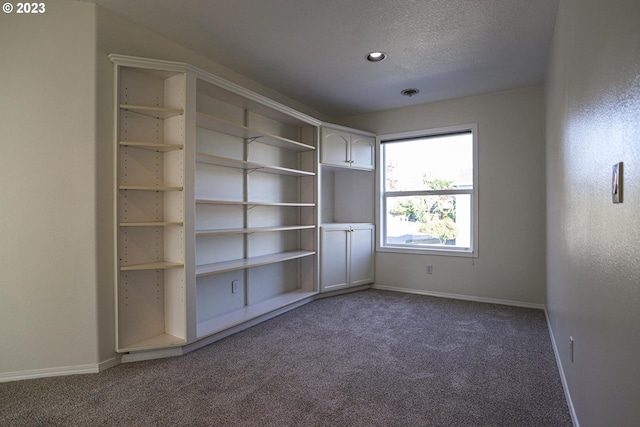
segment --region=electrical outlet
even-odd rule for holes
[[[574,361],[574,340],[572,336],[569,337],[570,342],[569,346],[570,354],[570,360],[572,364]]]
[[[432,275],[433,273],[433,266],[431,265],[427,265],[426,268],[426,274],[428,275]]]
[[[238,293],[239,289],[238,280],[233,280],[232,283],[232,293]]]

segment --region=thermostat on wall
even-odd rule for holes
[[[619,162],[613,166],[612,179],[612,203],[622,203],[623,199],[623,162]]]

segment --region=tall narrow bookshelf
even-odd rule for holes
[[[178,67],[148,68],[136,62],[132,64],[124,58],[111,57],[115,64],[116,97],[115,101],[116,129],[115,163],[116,253],[116,348],[120,353],[183,345],[187,338],[185,310],[185,217],[184,213],[185,161],[184,153],[185,133],[185,70]]]

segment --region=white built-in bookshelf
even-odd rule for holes
[[[184,155],[185,133],[185,73],[179,69],[149,69],[142,67],[121,66],[116,68],[116,120],[117,126],[115,174],[116,178],[116,207],[117,347],[118,351],[132,351],[186,344],[187,339],[185,324],[185,246],[184,185],[185,159]]]
[[[309,298],[319,292],[319,258],[318,147],[320,122],[203,71],[185,64],[116,55],[110,55],[115,67],[116,93],[115,194],[117,337],[117,351],[124,353],[157,350],[187,345]]]
[[[297,114],[293,115],[249,100],[200,78],[196,84],[196,152],[195,156],[196,238],[196,338],[202,338],[318,293],[317,272],[318,252],[317,199],[317,148],[319,136],[318,125]]]

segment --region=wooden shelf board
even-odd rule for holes
[[[119,225],[122,227],[156,227],[177,226],[181,226],[185,224],[182,222],[165,222],[159,221],[161,222],[121,222]]]
[[[120,141],[119,145],[124,147],[128,147],[148,150],[152,151],[165,152],[184,149],[182,144],[171,144],[151,142],[129,141]]]
[[[186,340],[164,333],[134,343],[129,345],[120,347],[117,351],[121,352],[134,351],[139,351],[159,348],[163,348],[171,346],[180,346],[186,344]]]
[[[180,268],[184,267],[184,263],[177,263],[161,261],[159,262],[141,264],[129,265],[120,266],[120,270],[123,271],[149,270],[165,269],[176,268]]]
[[[300,258],[308,256],[315,255],[315,251],[306,251],[300,250],[298,251],[292,251],[236,260],[229,261],[196,266],[196,277],[226,272],[251,268]]]
[[[120,190],[139,191],[154,191],[158,192],[173,191],[182,191],[184,187],[180,186],[142,186],[126,185],[122,185],[118,187]]]
[[[276,135],[251,129],[247,127],[206,113],[198,112],[196,116],[196,126],[215,131],[229,135],[245,139],[255,139],[259,142],[278,147],[298,151],[313,151],[316,147]]]
[[[261,302],[248,306],[242,308],[198,323],[196,329],[197,338],[202,338],[238,325],[255,318],[274,311],[317,294],[316,292],[297,290],[298,291],[289,292]]]
[[[144,106],[140,105],[120,104],[120,108],[124,110],[133,112],[155,118],[160,119],[164,119],[184,114],[184,110],[182,109],[159,107]]]
[[[210,235],[231,234],[248,234],[258,232],[265,232],[286,231],[308,229],[315,228],[315,225],[292,225],[290,226],[283,226],[263,227],[243,228],[223,229],[201,230],[196,230],[196,236]]]
[[[250,170],[258,170],[263,172],[286,175],[301,176],[314,176],[316,173],[306,171],[275,166],[257,163],[214,155],[199,152],[195,154],[197,162],[232,168]]]
[[[253,206],[263,206],[286,207],[316,207],[315,203],[309,203],[287,202],[271,202],[231,201],[222,200],[204,199],[196,199],[195,202],[197,204],[211,204],[230,205]]]

